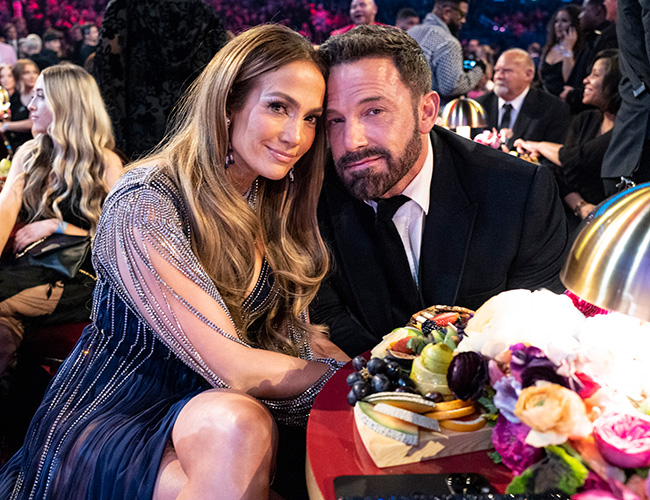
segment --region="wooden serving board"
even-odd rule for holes
[[[419,445],[412,446],[384,436],[374,431],[355,418],[357,430],[367,451],[377,467],[381,468],[407,464],[433,459],[491,449],[492,445],[491,438],[492,428],[488,426],[473,432],[459,432],[442,429],[439,433],[419,428]]]

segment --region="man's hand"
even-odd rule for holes
[[[24,226],[16,232],[14,244],[14,252],[17,252],[23,249],[30,244],[41,239],[49,236],[56,231],[58,224],[58,219],[54,218],[44,220],[31,223]]]

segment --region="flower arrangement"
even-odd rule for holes
[[[493,425],[492,439],[495,449],[492,458],[510,468],[515,476],[506,493],[528,493],[561,490],[579,500],[600,498],[643,499],[649,498],[650,431],[650,325],[620,314],[603,312],[571,295],[559,295],[546,291],[513,290],[501,293],[484,304],[469,322],[455,352],[447,376],[449,386],[458,397],[491,401],[494,411],[489,417]]]

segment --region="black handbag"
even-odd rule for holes
[[[50,236],[34,242],[16,254],[15,265],[25,265],[45,267],[56,271],[67,278],[73,278],[78,272],[87,256],[90,249],[91,241],[90,236],[79,236],[55,233]]]

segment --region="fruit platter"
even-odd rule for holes
[[[355,371],[345,380],[350,388],[348,403],[354,405],[354,422],[364,446],[378,467],[454,455],[493,447],[489,458],[508,469],[513,476],[504,493],[523,494],[559,491],[577,500],[609,499],[646,500],[650,497],[650,324],[615,312],[604,311],[567,292],[559,295],[548,291],[509,290],[491,298],[474,313],[437,307],[416,313],[407,326],[389,333],[373,351],[369,360],[354,358]]]
[[[449,386],[448,376],[459,340],[473,312],[464,308],[437,305],[413,314],[407,326],[392,331],[372,350],[370,360],[358,355],[352,361],[353,371],[346,380],[349,387],[348,402],[354,409],[355,425],[365,447],[377,467],[388,467],[491,448],[490,429],[486,425],[490,415],[477,399],[471,397],[459,398]]]

